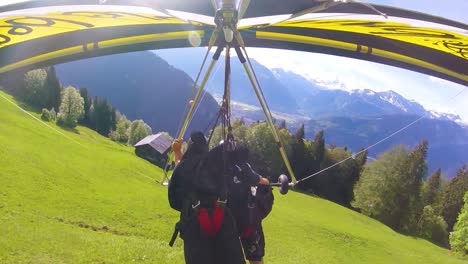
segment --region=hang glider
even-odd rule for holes
[[[442,18],[392,7],[333,0],[298,0],[278,1],[273,5],[269,0],[256,0],[251,2],[237,26],[247,47],[276,48],[330,54],[386,64],[428,74],[468,86],[468,25]],[[142,50],[199,46],[207,46],[211,35],[216,27],[214,20],[215,10],[222,2],[203,0],[138,1],[134,0],[38,0],[32,1],[19,1],[15,4],[7,5],[0,4],[0,74],[16,70],[23,70],[80,59],[111,54]]]

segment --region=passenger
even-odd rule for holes
[[[180,140],[173,144],[176,160],[181,160],[176,167],[169,183],[169,200],[171,207],[181,212],[180,220],[176,225],[175,231],[170,243],[171,247],[180,231],[180,237],[184,240],[184,256],[187,264],[217,264],[221,263],[232,264],[245,264],[244,257],[235,222],[230,209],[226,207],[227,194],[225,176],[225,152],[223,146],[219,146],[208,152],[207,141],[201,132],[196,132],[191,135],[187,152],[182,156]]]
[[[233,180],[229,185],[228,207],[232,210],[237,226],[246,258],[252,264],[262,264],[265,253],[265,240],[262,225],[262,221],[272,209],[274,197],[273,198],[272,187],[268,185],[269,183],[268,179],[262,177],[253,170],[248,162],[248,156],[249,152],[247,148],[238,147],[236,153],[238,154],[234,158],[236,165],[232,166],[234,168],[233,175]]]

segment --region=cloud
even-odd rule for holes
[[[299,74],[315,83],[330,89],[350,90],[359,89],[368,89],[376,91],[383,91],[392,90],[411,100],[415,100],[429,110],[458,114],[468,123],[468,108],[461,103],[468,100],[468,90],[454,98],[465,86],[460,85],[434,77],[403,69],[370,62],[336,56],[303,52],[270,49],[248,48],[249,55],[269,68],[279,68]]]

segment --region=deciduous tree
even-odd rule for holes
[[[58,124],[63,125],[67,127],[73,128],[77,125],[78,121],[84,113],[84,102],[78,91],[73,87],[69,86],[63,90],[62,94],[61,103],[57,119]]]
[[[152,134],[152,129],[142,120],[136,120],[131,123],[131,124],[129,128],[129,133],[128,131],[129,137],[128,144],[133,145],[137,143],[139,141],[147,136]]]

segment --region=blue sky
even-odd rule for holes
[[[309,79],[333,89],[351,90],[356,89],[369,89],[377,91],[394,90],[409,99],[415,100],[429,110],[459,114],[464,122],[468,124],[468,87],[460,85],[437,78],[422,74],[384,65],[340,57],[327,55],[278,50],[252,49],[248,50],[251,57],[270,68],[281,68],[298,73]],[[380,0],[368,2],[399,7],[440,16],[468,24],[468,0]]]

